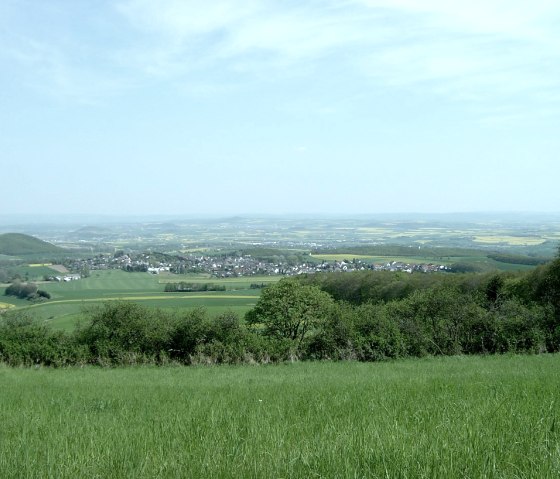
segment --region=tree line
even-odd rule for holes
[[[85,311],[83,323],[72,333],[56,331],[34,320],[24,311],[11,311],[0,315],[0,361],[13,365],[41,364],[55,366],[82,364],[116,365],[148,363],[156,364],[257,363],[312,359],[375,361],[397,358],[436,355],[558,352],[560,348],[560,254],[556,259],[527,273],[409,275],[404,273],[370,272],[318,274],[282,280],[265,288],[255,306],[242,318],[231,311],[212,317],[203,309],[175,313],[148,308],[131,302],[111,302]]]
[[[218,284],[210,283],[192,283],[181,281],[179,282],[167,282],[164,288],[164,292],[196,292],[219,291],[225,291],[227,286]]]

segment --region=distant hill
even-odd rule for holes
[[[150,230],[168,232],[177,232],[182,229],[176,224],[169,222],[162,222],[160,223],[146,223],[142,225],[144,230]]]
[[[32,236],[18,233],[7,233],[5,234],[0,234],[0,254],[11,256],[36,254],[51,253],[59,253],[64,251],[63,249],[52,244],[41,240]]]

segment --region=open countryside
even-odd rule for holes
[[[91,235],[98,235],[99,229],[66,225],[41,227],[53,243],[22,233],[0,234],[0,250],[7,258],[0,266],[0,277],[5,282],[4,307],[26,324],[29,317],[52,330],[69,334],[69,342],[77,341],[76,357],[68,358],[70,362],[120,361],[132,346],[136,362],[197,361],[197,355],[207,355],[210,362],[280,361],[290,358],[340,359],[351,357],[367,361],[434,354],[556,351],[555,310],[557,253],[551,240],[525,246],[504,244],[475,248],[456,245],[453,238],[440,237],[438,247],[405,243],[368,243],[353,234],[373,220],[356,219],[333,231],[345,231],[346,239],[325,239],[333,230],[315,225],[307,238],[296,243],[290,231],[302,232],[299,219],[282,218],[282,230],[287,236],[268,245],[268,230],[263,220],[239,219],[199,222],[204,233],[186,249],[179,224],[130,224],[126,230],[129,246],[123,247],[124,231],[106,224],[102,229],[105,239],[96,237],[94,250]],[[148,337],[136,346],[121,344],[97,351],[98,345],[89,342],[100,330],[79,338],[89,328],[125,315],[138,321],[138,327],[159,314],[163,336],[158,350]],[[193,343],[179,349],[174,343],[183,328],[190,328],[197,321],[203,321],[208,331]],[[216,230],[236,232],[240,240],[226,244]],[[502,221],[501,227],[522,236],[519,223]],[[230,349],[228,328],[235,330],[236,350]],[[484,223],[471,218],[462,226],[469,230]],[[410,230],[409,223],[392,222],[392,229]],[[30,361],[30,356],[18,356],[15,351],[9,362]],[[64,357],[48,357],[47,363],[65,364]],[[157,230],[155,237],[138,237],[138,232]],[[163,236],[172,242],[163,244],[156,243]],[[244,238],[250,232],[254,239],[248,244]],[[336,329],[346,322],[344,334]],[[323,219],[321,224],[332,225],[331,221]]]
[[[93,2],[7,0],[0,3],[0,142],[2,206],[0,210],[0,479],[270,479],[560,479],[560,117],[560,2],[511,0],[460,2],[396,0],[249,1],[243,0],[109,0]]]
[[[29,301],[6,298],[6,307],[15,307],[33,310],[34,316],[50,323],[53,327],[72,328],[80,318],[82,309],[88,305],[97,304],[113,300],[132,301],[150,306],[177,310],[187,308],[206,307],[213,315],[228,310],[243,314],[255,304],[259,294],[258,290],[249,288],[252,283],[267,284],[281,278],[259,277],[247,279],[224,279],[220,280],[226,287],[225,293],[213,292],[184,294],[176,293],[165,293],[164,289],[166,282],[188,281],[203,284],[216,281],[200,275],[173,275],[169,274],[153,275],[146,273],[130,273],[119,270],[95,271],[90,277],[70,282],[49,282],[40,286],[47,289],[51,295],[51,301],[29,305]]]
[[[501,221],[501,227],[508,235],[500,237],[488,234],[495,221],[486,224],[479,218],[468,217],[451,227],[442,225],[443,218],[427,223],[424,219],[414,218],[403,221],[379,220],[379,226],[363,226],[373,221],[360,219],[331,221],[327,219],[307,221],[304,229],[300,220],[285,218],[276,221],[273,232],[268,221],[256,218],[238,218],[217,221],[131,224],[124,230],[118,223],[89,228],[78,228],[71,226],[39,225],[37,230],[50,244],[24,234],[0,234],[0,252],[9,254],[0,266],[0,279],[19,278],[33,283],[50,295],[50,300],[31,303],[27,300],[9,296],[3,298],[4,308],[25,310],[56,329],[70,331],[83,321],[83,311],[107,301],[128,301],[169,311],[183,311],[204,307],[213,317],[228,311],[244,316],[256,304],[262,288],[285,277],[332,272],[384,271],[411,274],[432,274],[436,272],[471,271],[528,271],[552,256],[555,242],[551,240],[560,228],[560,221],[550,223],[548,229],[529,224],[522,227],[514,219]],[[182,282],[204,285],[218,284],[223,291],[165,292],[166,286]],[[539,232],[538,241],[527,242],[522,230]],[[489,239],[484,247],[472,248],[481,237]],[[364,242],[372,235],[384,241],[378,243]],[[398,247],[391,241],[397,235],[401,239]],[[470,242],[465,239],[475,232]],[[237,240],[227,239],[231,233]],[[436,246],[425,244],[428,240]]]

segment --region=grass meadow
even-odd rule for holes
[[[173,478],[177,477],[232,478],[307,478],[311,477],[448,478],[460,477],[517,478],[555,478],[560,476],[560,355],[541,355],[535,356],[452,357],[377,363],[338,363],[318,362],[263,366],[175,367],[28,369],[0,367],[0,478]]]

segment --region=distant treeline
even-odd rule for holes
[[[174,362],[178,364],[259,363],[313,359],[375,361],[396,358],[435,355],[560,352],[560,256],[554,260],[529,272],[449,275],[444,274],[422,275],[382,272],[333,273],[286,279],[264,288],[256,305],[243,319],[231,311],[211,318],[203,308],[179,313],[147,308],[131,302],[110,302],[84,312],[81,327],[71,333],[53,331],[45,324],[36,322],[24,311],[9,311],[0,315],[0,361],[13,365],[41,364],[55,366],[82,364],[115,365],[148,363],[163,364]]]
[[[164,290],[166,292],[194,292],[217,291],[225,291],[227,286],[218,284],[208,283],[191,283],[182,281],[180,282],[171,282],[166,284]]]
[[[488,258],[492,259],[498,262],[513,264],[517,264],[535,266],[546,263],[550,259],[544,258],[519,255],[499,253],[493,253],[488,255]]]

